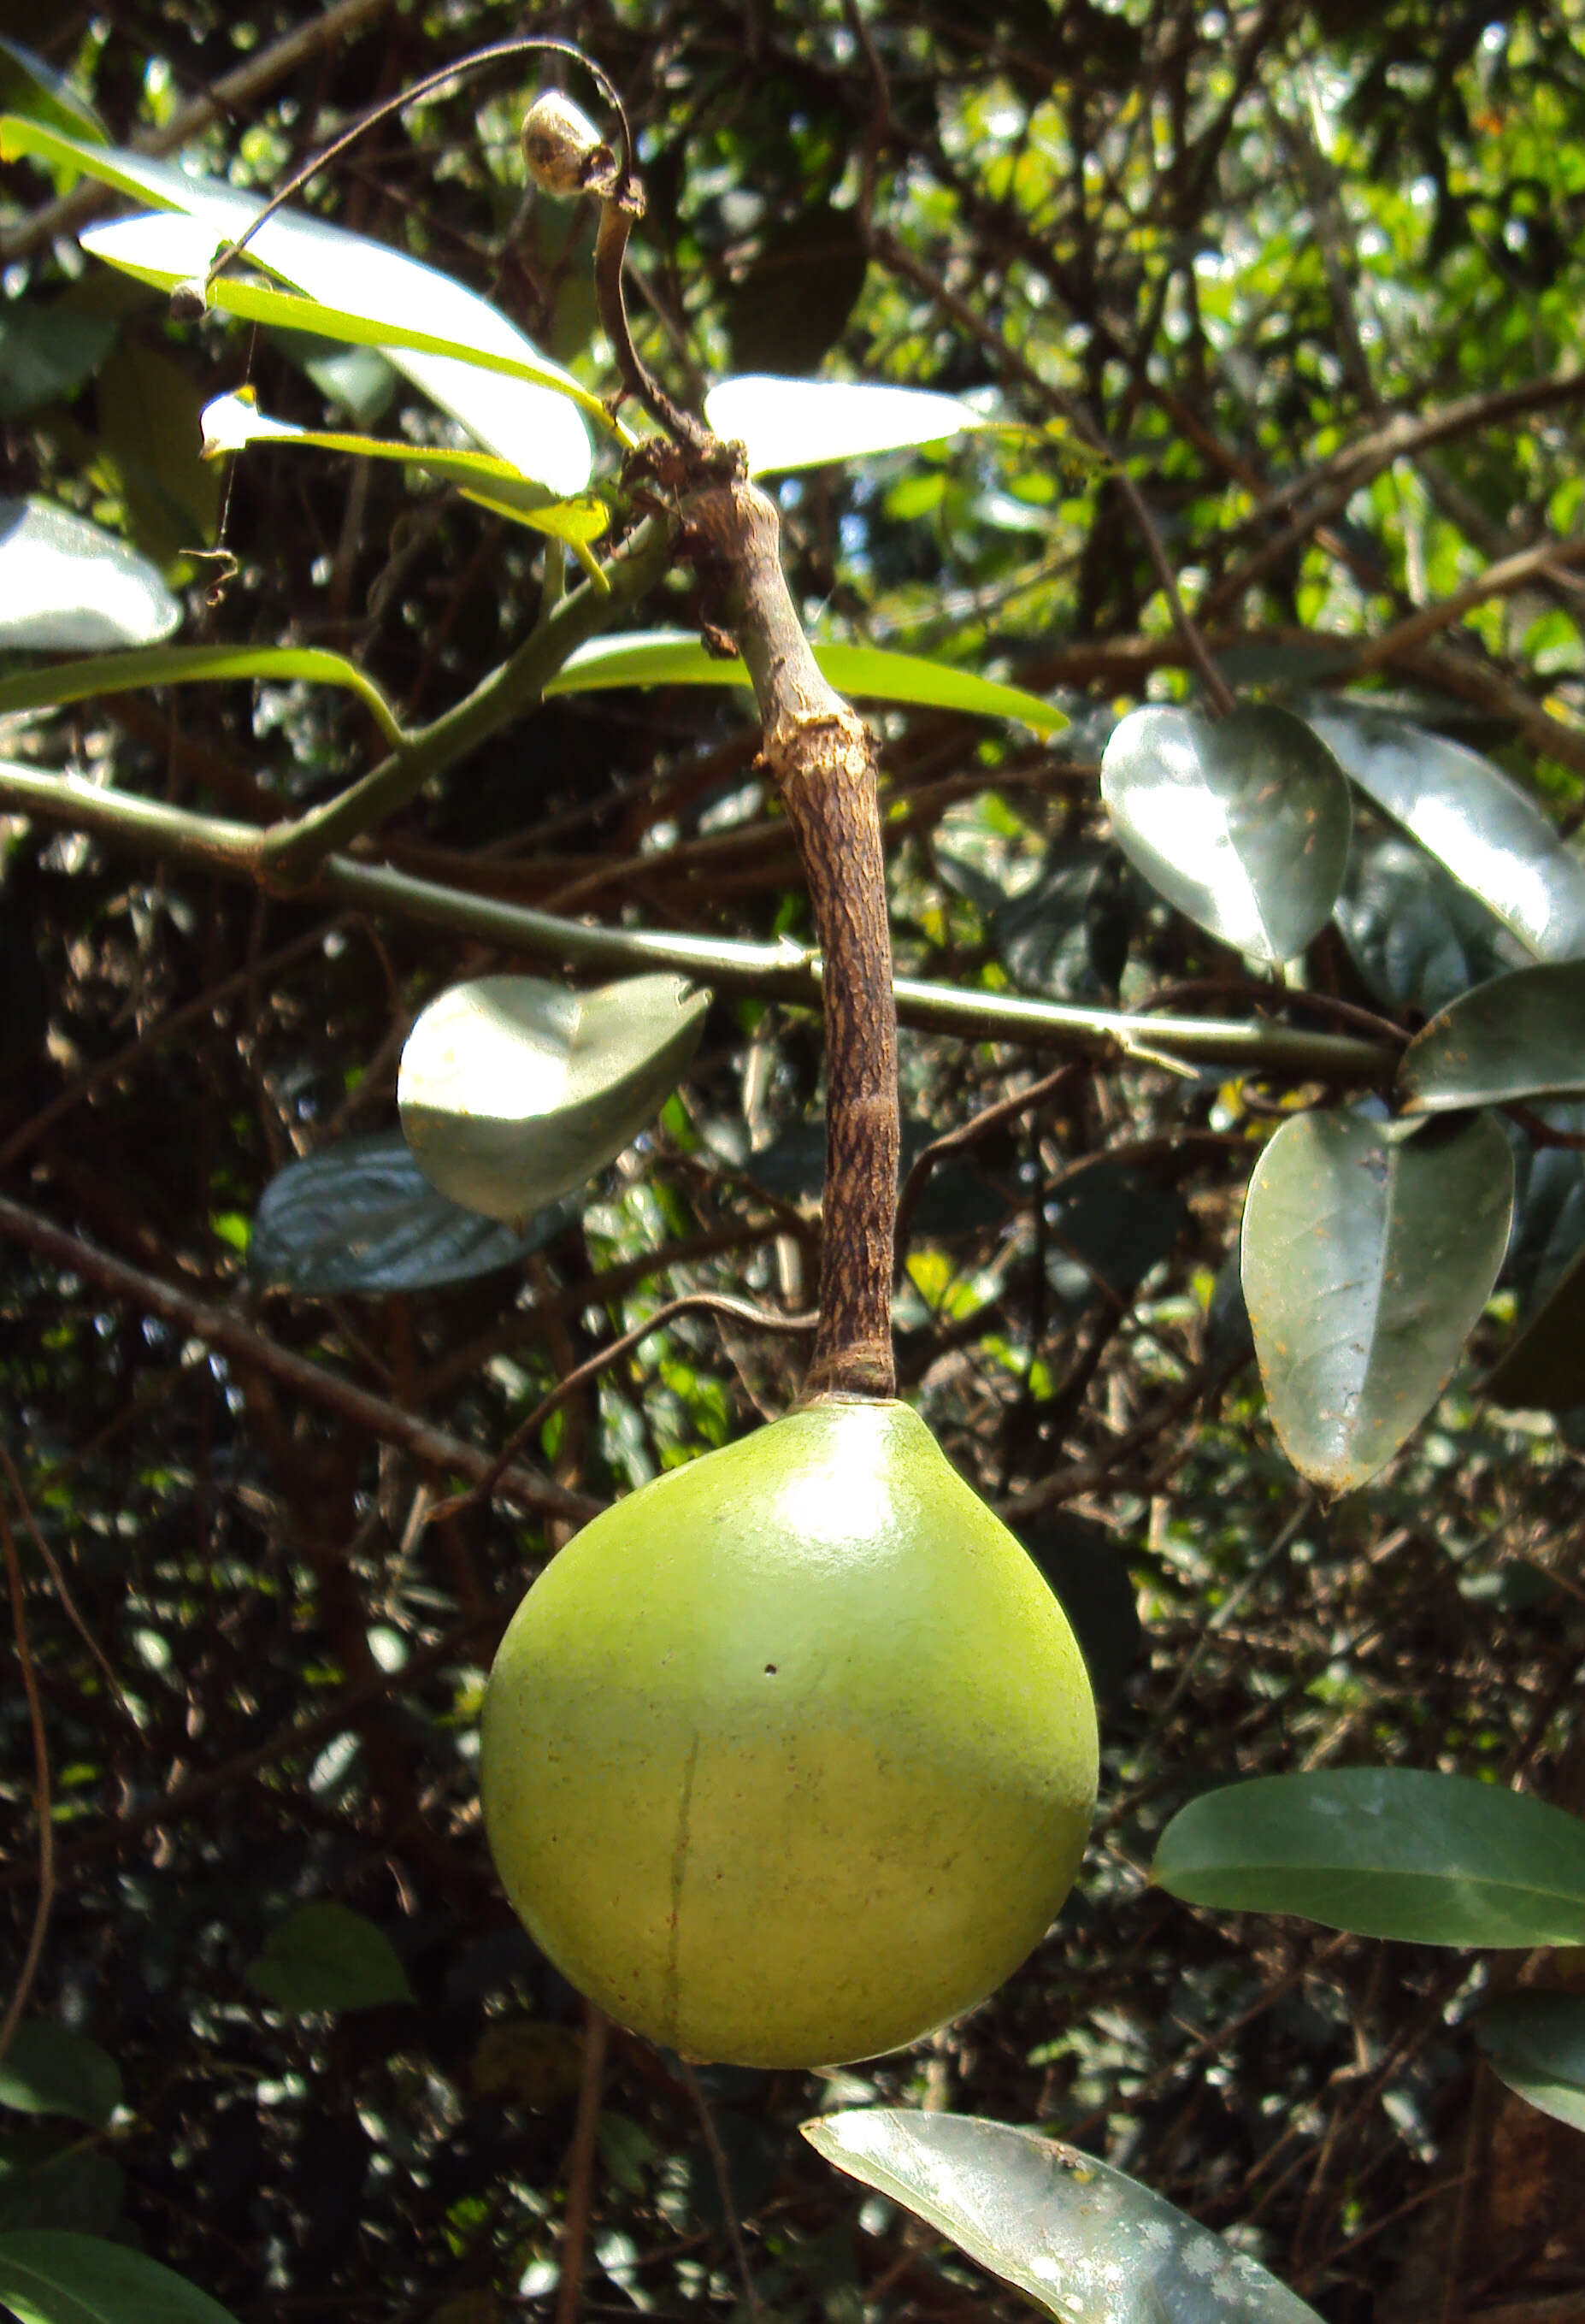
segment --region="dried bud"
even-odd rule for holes
[[[546,92],[538,98],[524,117],[521,133],[522,149],[530,173],[541,191],[567,198],[587,191],[604,192],[614,180],[617,164],[611,148],[602,141],[593,124],[576,106],[558,92]]]
[[[170,312],[175,320],[192,320],[199,318],[207,312],[209,301],[207,283],[200,275],[178,282],[172,289],[170,299]]]

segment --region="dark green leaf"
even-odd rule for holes
[[[266,1187],[256,1215],[247,1259],[254,1276],[308,1296],[349,1291],[376,1294],[438,1287],[513,1265],[550,1240],[576,1213],[575,1204],[554,1205],[515,1231],[462,1208],[437,1192],[424,1177],[400,1132],[337,1140],[284,1170]]]
[[[247,1981],[276,2009],[290,2016],[319,2011],[364,2008],[412,2000],[412,1993],[400,1959],[385,1932],[363,1915],[333,1900],[304,1904],[267,1935],[260,1954],[246,1966]]]
[[[46,2229],[0,2234],[0,2300],[24,2324],[235,2324],[227,2310],[174,2272],[127,2246],[84,2235]]]
[[[676,976],[659,974],[626,980],[586,993],[528,977],[491,976],[448,989],[420,1015],[403,1051],[397,1091],[404,1135],[423,1173],[441,1193],[487,1217],[514,1223],[589,1181],[648,1125],[687,1068],[701,1038],[711,996]]]
[[[122,2099],[122,2079],[116,2061],[91,2039],[50,2021],[40,2019],[19,2024],[0,2069],[0,2103],[28,2114],[61,2115],[100,2130],[107,2125]]]
[[[1105,746],[1101,785],[1118,843],[1151,886],[1210,933],[1242,954],[1278,964],[1299,954],[1329,918],[1340,890],[1349,851],[1352,813],[1347,783],[1331,753],[1304,722],[1276,706],[1243,705],[1214,723],[1196,713],[1162,706],[1138,709],[1122,720]]]
[[[61,75],[30,49],[8,37],[0,36],[0,110],[25,116],[69,135],[103,143],[107,134],[96,111]]]
[[[53,2228],[96,2236],[111,2234],[120,2219],[124,2189],[124,2173],[113,2157],[78,2141],[75,2134],[32,2133],[14,2140],[0,2141],[0,2232],[20,2227]]]
[[[0,647],[51,650],[88,650],[144,645],[170,634],[180,622],[182,611],[156,568],[117,536],[42,499],[0,499]],[[5,700],[0,708],[31,707],[29,700]],[[8,686],[25,694],[29,680],[11,680]]]
[[[1500,1405],[1566,1413],[1585,1403],[1585,1242],[1580,1243],[1483,1385],[1483,1393]]]
[[[1333,918],[1373,998],[1394,1013],[1411,1009],[1432,1014],[1474,985],[1525,962],[1525,950],[1474,895],[1449,877],[1433,857],[1405,839],[1383,835],[1363,840],[1357,835]]]
[[[1173,1818],[1158,1843],[1151,1879],[1187,1902],[1224,1909],[1294,1914],[1365,1936],[1456,1946],[1533,1946],[1585,1941],[1585,1823],[1531,1796],[1461,1777],[1415,1770],[1358,1767],[1254,1779],[1205,1794]]]
[[[1164,1189],[1142,1169],[1100,1157],[1064,1181],[1053,1203],[1048,1229],[1047,1280],[1066,1304],[1081,1308],[1102,1298],[1120,1307],[1127,1306],[1151,1269],[1169,1254],[1188,1215],[1183,1198],[1174,1190]]]
[[[69,399],[94,372],[115,337],[116,323],[109,317],[69,309],[57,301],[47,304],[22,298],[0,308],[0,420],[15,420],[54,401]]]
[[[971,2257],[1067,2324],[1320,2324],[1313,2312],[1262,2267],[1149,2190],[1088,2154],[1028,2129],[950,2114],[879,2108],[827,2115],[801,2126],[804,2135],[821,2155],[866,2185],[900,2203],[952,2239]]]
[[[991,912],[990,934],[1000,961],[1019,988],[1050,997],[1077,1002],[1116,1001],[1133,925],[1134,883],[1117,848],[1094,842],[1078,842],[1053,851],[1037,881]]]
[[[1475,2026],[1480,2047],[1503,2081],[1534,2107],[1577,2129],[1585,2131],[1585,1995],[1527,1989],[1511,1993],[1487,2006]]]
[[[863,287],[868,258],[859,217],[855,209],[835,209],[828,202],[816,205],[769,233],[743,276],[728,289],[722,311],[734,369],[748,374],[770,370],[793,376],[812,374],[839,338]]]
[[[1116,1695],[1138,1658],[1143,1637],[1136,1595],[1126,1561],[1113,1536],[1096,1523],[1064,1513],[1022,1532],[1022,1543],[1060,1600],[1081,1646],[1094,1692],[1103,1698]]]
[[[132,337],[121,338],[100,372],[97,384],[101,462],[111,473],[125,509],[127,526],[135,542],[161,569],[170,567],[184,551],[209,547],[217,534],[222,479],[217,468],[201,457],[200,392],[188,373],[164,355]]]
[[[1409,1111],[1428,1111],[1494,1104],[1536,1095],[1585,1092],[1585,959],[1519,969],[1479,986],[1451,1004],[1423,1030],[1405,1054],[1396,1076]]]
[[[1537,959],[1564,960],[1585,951],[1585,867],[1564,848],[1541,810],[1486,758],[1461,744],[1352,701],[1340,701],[1324,709],[1308,708],[1307,722],[1328,745],[1346,772],[1374,802],[1404,827],[1488,907]]]
[[[1357,1486],[1383,1467],[1436,1399],[1490,1293],[1506,1250],[1512,1212],[1514,1173],[1511,1147],[1496,1118],[1483,1114],[1426,1126],[1409,1134],[1350,1112],[1308,1112],[1286,1123],[1266,1147],[1251,1181],[1242,1231],[1242,1280],[1272,1421],[1287,1456],[1304,1474],[1339,1491]]]

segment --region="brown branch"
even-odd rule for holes
[[[1549,540],[1489,565],[1481,575],[1451,595],[1422,607],[1366,646],[1349,669],[1350,678],[1377,669],[1423,644],[1459,622],[1467,612],[1493,597],[1508,594],[1525,582],[1585,559],[1585,537],[1561,540]]]
[[[1075,1077],[1082,1067],[1069,1062],[1019,1092],[990,1105],[929,1144],[918,1154],[905,1181],[898,1205],[895,1239],[896,1271],[899,1274],[904,1262],[913,1216],[931,1173],[940,1161],[971,1144],[1000,1124],[1018,1118],[1050,1101]]]
[[[491,1467],[491,1455],[295,1354],[239,1316],[199,1300],[161,1278],[148,1275],[57,1227],[43,1216],[0,1196],[0,1236],[18,1241],[149,1313],[178,1323],[240,1366],[263,1372],[380,1440],[400,1445],[418,1461],[435,1469],[477,1479]],[[585,1522],[603,1506],[586,1496],[570,1492],[520,1466],[504,1471],[495,1482],[499,1493],[529,1511]]]
[[[567,2193],[561,2245],[555,2324],[576,2324],[593,2209],[593,2184],[610,2023],[598,2006],[585,1998],[584,2061],[574,2133],[567,2166]]]
[[[22,1575],[14,1539],[4,1503],[0,1499],[0,1537],[7,1574],[16,1648],[27,1705],[34,1753],[34,1803],[38,1837],[38,1890],[30,1935],[19,1977],[0,2025],[0,2060],[6,2054],[29,1998],[43,1950],[56,1889],[56,1859],[48,1745],[36,1672],[28,1640]]]

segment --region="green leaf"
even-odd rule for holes
[[[1486,2006],[1476,2024],[1478,2043],[1502,2081],[1534,2106],[1573,2127],[1585,2131],[1585,1996],[1554,1991],[1526,1990],[1511,1993]]]
[[[85,659],[0,679],[0,715],[15,710],[60,706],[101,695],[152,686],[237,679],[282,679],[339,686],[357,695],[372,713],[387,742],[396,747],[404,739],[394,711],[373,680],[355,662],[324,649],[254,646],[174,646]]]
[[[206,458],[259,443],[291,443],[357,456],[383,458],[422,468],[458,484],[468,497],[545,531],[585,546],[601,536],[609,520],[605,504],[592,494],[565,503],[503,461],[485,453],[432,447],[353,433],[309,429],[273,419],[260,410],[249,390],[218,398],[204,408],[200,420]]]
[[[1585,1246],[1580,1246],[1482,1386],[1482,1393],[1497,1404],[1512,1407],[1568,1412],[1585,1403]]]
[[[725,290],[722,315],[735,369],[752,374],[772,363],[782,374],[803,376],[814,372],[839,338],[863,288],[869,261],[858,210],[835,208],[829,201],[819,201],[768,232],[745,273]]]
[[[1530,1096],[1585,1092],[1585,961],[1576,960],[1520,969],[1480,985],[1443,1010],[1409,1045],[1396,1076],[1408,1111],[1429,1111],[1497,1103]]]
[[[1081,1647],[1094,1692],[1101,1697],[1114,1697],[1138,1659],[1144,1636],[1129,1566],[1114,1537],[1102,1526],[1064,1511],[1020,1532],[1021,1542],[1061,1602]]]
[[[1351,829],[1351,805],[1346,780],[1332,754],[1304,723],[1278,706],[1245,705],[1215,721],[1176,707],[1149,706],[1129,714],[1113,731],[1101,759],[1101,790],[1118,842],[1138,870],[1169,902],[1240,954],[1277,964],[1296,956],[1327,922],[1343,881]]]
[[[1330,748],[1348,775],[1375,804],[1405,829],[1497,918],[1538,960],[1565,960],[1585,952],[1585,868],[1562,844],[1540,808],[1480,753],[1396,717],[1345,699],[1322,709],[1306,707],[1306,722]]]
[[[843,696],[961,711],[972,715],[1017,719],[1043,733],[1055,733],[1068,724],[1066,714],[1039,697],[928,659],[864,647],[815,642],[815,656],[825,676]],[[710,656],[697,638],[682,632],[653,631],[596,639],[576,649],[546,689],[547,695],[566,695],[610,687],[680,684],[751,687],[742,660]]]
[[[551,1205],[516,1232],[460,1207],[435,1190],[424,1177],[399,1131],[335,1141],[281,1172],[265,1189],[255,1217],[247,1261],[253,1277],[310,1296],[351,1291],[372,1295],[440,1287],[516,1264],[548,1241],[578,1213],[575,1204]]]
[[[60,2229],[92,2236],[113,2234],[121,2217],[124,2193],[124,2173],[113,2157],[79,2140],[75,2133],[44,2131],[36,2127],[14,2139],[0,2140],[0,2233],[21,2227]]]
[[[1313,1111],[1286,1122],[1264,1149],[1250,1183],[1242,1231],[1241,1277],[1271,1417],[1284,1451],[1303,1474],[1338,1491],[1357,1487],[1386,1464],[1436,1399],[1489,1295],[1506,1250],[1513,1204],[1514,1170],[1510,1143],[1493,1115],[1465,1116],[1418,1129],[1377,1124],[1357,1113]]]
[[[1169,1255],[1190,1213],[1181,1194],[1161,1185],[1145,1170],[1100,1156],[1065,1177],[1055,1193],[1045,1271],[1054,1291],[1069,1306],[1085,1309],[1100,1300],[1118,1309],[1128,1306],[1150,1270]]]
[[[419,1167],[441,1194],[487,1217],[515,1223],[588,1181],[650,1122],[686,1070],[699,1043],[711,996],[675,976],[656,973],[584,992],[529,977],[494,976],[460,984],[441,994],[419,1018],[403,1052],[397,1091],[403,1131]]]
[[[1476,984],[1525,963],[1528,955],[1509,931],[1469,890],[1451,879],[1425,850],[1396,834],[1357,835],[1333,918],[1373,999],[1396,1014],[1411,1008],[1429,1017]]]
[[[41,498],[26,500],[0,499],[0,647],[47,650],[142,646],[169,635],[180,622],[182,609],[154,567],[118,536]],[[0,708],[32,706],[26,701],[0,701]],[[32,678],[4,682],[29,687]],[[34,700],[51,701],[49,692]]]
[[[247,246],[251,261],[309,295],[318,312],[295,308],[299,326],[336,337],[329,318],[341,313],[382,327],[373,337],[401,370],[490,450],[561,493],[579,493],[588,482],[592,458],[586,430],[567,389],[586,397],[569,379],[558,391],[528,383],[528,371],[542,381],[557,368],[490,304],[442,273],[392,249],[287,208],[272,217]],[[217,248],[245,232],[263,205],[254,196],[124,149],[93,146],[14,117],[0,118],[0,158],[34,157],[78,164],[88,174],[196,222],[193,226],[134,220],[91,231],[94,246],[142,251],[165,285],[205,273]],[[464,354],[415,352],[403,345],[413,316],[421,316],[435,338]],[[506,357],[515,377],[501,378],[480,357]],[[257,318],[283,323],[290,318],[274,310]]]
[[[95,110],[61,75],[30,49],[11,38],[0,36],[0,111],[22,115],[68,134],[104,143],[108,134]]]
[[[1221,1909],[1296,1914],[1358,1935],[1453,1946],[1529,1947],[1585,1941],[1585,1822],[1529,1795],[1441,1773],[1365,1766],[1254,1779],[1204,1794],[1173,1818],[1158,1843],[1151,1879],[1184,1901]]]
[[[164,355],[134,338],[122,337],[100,373],[97,396],[100,423],[99,462],[124,503],[128,529],[137,546],[166,570],[186,551],[207,549],[216,538],[219,516],[220,478],[201,458],[198,420],[201,396],[188,373]]]
[[[1320,2324],[1313,2311],[1260,2265],[1154,2192],[1088,2154],[1030,2129],[945,2113],[877,2108],[830,2114],[800,2125],[803,2135],[823,2156],[859,2181],[900,2203],[958,2245],[970,2257],[1067,2324]]]
[[[69,399],[99,365],[115,338],[117,327],[115,318],[75,310],[57,299],[47,302],[20,298],[0,307],[0,420],[22,418],[54,401]]]
[[[959,399],[932,392],[879,384],[824,382],[751,374],[722,380],[706,396],[704,411],[709,425],[723,440],[744,444],[751,474],[781,473],[889,450],[936,442],[988,425],[982,416]]]
[[[235,2324],[229,2311],[171,2270],[125,2246],[88,2236],[52,2230],[23,2230],[0,2235],[0,2301],[24,2324]]]
[[[18,2025],[0,2068],[0,2104],[28,2114],[61,2115],[99,2130],[106,2126],[122,2100],[122,2079],[116,2061],[92,2040],[48,2020],[28,2020]]]
[[[367,1918],[334,1900],[304,1904],[267,1935],[261,1952],[245,1969],[246,1980],[276,2009],[292,2017],[311,2012],[364,2008],[412,2000],[413,1997],[401,1960],[387,1935]]]

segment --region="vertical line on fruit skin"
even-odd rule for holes
[[[676,2044],[680,1988],[680,1906],[689,1850],[692,1796],[701,1738],[699,1730],[695,1730],[690,1745],[678,1803],[677,1833],[672,1854],[670,1878],[670,1905],[663,2008],[664,2020]]]

